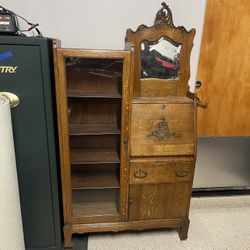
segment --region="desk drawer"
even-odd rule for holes
[[[181,181],[188,181],[192,180],[193,176],[194,168],[194,164],[193,157],[182,157],[178,158],[161,160],[149,161],[147,159],[143,160],[131,160],[130,169],[130,184],[149,183],[161,183]]]
[[[188,155],[194,154],[194,140],[195,136],[194,127],[194,105],[192,104],[155,103],[151,104],[133,104],[132,111],[131,134],[131,156],[165,156]]]

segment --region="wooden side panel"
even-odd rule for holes
[[[130,198],[131,202],[129,210],[129,220],[132,221],[173,218],[184,218],[187,214],[189,203],[189,191],[191,187],[191,182],[183,182],[181,183],[157,184],[131,185],[130,186]]]
[[[120,212],[122,217],[122,221],[126,221],[128,216],[128,193],[129,173],[128,160],[129,156],[128,153],[129,127],[130,104],[130,81],[129,83],[130,77],[130,64],[131,60],[129,52],[124,52],[123,71],[123,83],[122,110],[122,120],[121,143],[121,149],[120,156],[121,160],[120,183]]]
[[[56,94],[57,106],[58,128],[59,141],[60,151],[60,168],[61,172],[62,194],[63,204],[64,224],[72,224],[72,205],[71,203],[72,199],[71,195],[70,160],[69,148],[68,125],[68,113],[67,106],[68,108],[67,97],[67,88],[65,68],[65,61],[63,55],[58,51],[61,49],[56,49],[54,58],[55,62]]]
[[[209,0],[207,4],[207,10],[200,58],[199,69],[197,78],[202,82],[202,87],[196,91],[201,100],[209,103],[207,108],[198,107],[198,136],[250,136],[249,116],[250,98],[250,37],[249,33],[250,13],[250,1],[246,0]]]
[[[194,154],[194,109],[192,104],[174,104],[161,103],[157,104],[133,104],[132,111],[131,138],[131,156],[159,156],[182,155],[190,155]]]

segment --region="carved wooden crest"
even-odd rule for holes
[[[172,12],[169,7],[165,2],[162,2],[162,6],[164,6],[157,12],[154,23],[155,26],[167,25],[171,27],[175,27],[173,23]]]

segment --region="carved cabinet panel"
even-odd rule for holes
[[[131,140],[131,156],[152,156],[185,155],[192,155],[194,152],[194,107],[192,103],[178,104],[164,102],[160,103],[140,104],[134,104],[132,108]]]

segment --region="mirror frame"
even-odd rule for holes
[[[126,43],[126,47],[132,51],[133,70],[132,74],[133,88],[133,97],[141,97],[146,96],[150,97],[155,96],[155,97],[172,96],[187,96],[189,88],[188,85],[188,81],[190,77],[190,56],[193,45],[193,41],[195,34],[195,28],[188,31],[182,26],[177,27],[173,24],[172,13],[168,5],[163,2],[162,7],[157,13],[153,26],[149,27],[143,24],[138,27],[136,31],[127,28],[125,41]],[[174,80],[153,78],[141,78],[141,44],[143,41],[154,42],[158,41],[161,37],[165,37],[182,46],[180,57],[180,72],[179,79]]]

